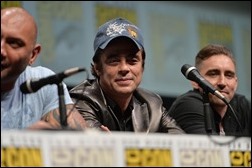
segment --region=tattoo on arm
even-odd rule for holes
[[[67,118],[67,123],[69,128],[78,130],[82,130],[86,128],[86,124],[84,119],[81,115],[76,108],[73,108],[73,104],[68,104],[67,106],[66,104]],[[60,113],[58,108],[49,112],[42,117],[42,121],[43,120],[49,123],[54,127],[57,128],[61,128],[60,119]]]

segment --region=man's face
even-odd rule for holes
[[[237,88],[238,83],[235,66],[231,59],[228,57],[224,55],[215,55],[202,62],[199,68],[199,71],[203,77],[207,80],[224,96],[230,101],[233,97]],[[209,94],[209,99],[212,104],[219,105],[224,105],[225,103],[221,100],[215,96],[211,94]]]
[[[142,79],[143,71],[144,70],[143,65],[142,51],[138,49],[134,42],[126,38],[118,38],[111,41],[101,55],[101,68],[96,70],[99,76],[100,80],[100,84],[105,93],[106,93],[110,96],[115,97],[113,96],[119,97],[130,96],[139,85]]]
[[[21,16],[16,16],[18,15],[9,11],[1,11],[1,85],[3,86],[6,84],[13,83],[22,72],[29,63],[32,56],[32,52],[34,44],[34,33],[30,23],[25,20],[28,20]]]

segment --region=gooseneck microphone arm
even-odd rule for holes
[[[208,134],[212,134],[212,125],[211,110],[209,100],[208,93],[204,92],[203,93],[203,99],[204,113],[205,125],[205,129],[207,133]]]
[[[64,88],[62,82],[61,82],[57,84],[58,88],[59,104],[60,120],[61,125],[63,129],[67,128],[67,119],[66,108],[65,101],[64,92]]]

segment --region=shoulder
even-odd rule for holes
[[[145,97],[150,97],[158,99],[161,99],[160,95],[158,95],[158,94],[143,88],[137,88],[135,92],[135,95],[139,95]]]
[[[87,100],[91,102],[98,102],[103,101],[103,97],[97,80],[95,79],[88,79],[76,86],[72,89],[69,91],[70,95],[73,99],[76,99]]]
[[[44,77],[55,74],[55,72],[54,72],[48,68],[40,66],[32,67],[33,66],[28,66],[25,70],[25,74],[27,77],[28,78],[37,78]]]
[[[243,105],[249,106],[250,102],[249,101],[244,95],[236,93],[230,103],[233,105],[238,106],[245,106]]]
[[[190,111],[201,111],[201,109],[203,106],[203,99],[199,91],[195,90],[191,90],[178,96],[174,102],[172,104],[169,110],[169,113],[176,113],[175,111],[179,110],[180,111],[184,111],[184,112],[189,110],[190,108]]]
[[[189,90],[191,91],[187,91],[187,92],[182,94],[177,97],[175,101],[179,101],[183,100],[186,101],[190,100],[194,101],[197,100],[202,101],[202,96],[199,91],[195,90]]]
[[[97,81],[96,83],[94,79],[89,79],[87,80],[86,80],[74,87],[68,92],[73,93],[78,93],[83,94],[83,92],[89,92],[93,90],[98,87]]]
[[[157,94],[153,92],[143,88],[137,88],[134,93],[134,97],[139,101],[143,103],[152,104],[160,105],[160,107],[163,103],[163,102],[160,95]]]
[[[248,100],[244,95],[236,93],[234,96],[234,99],[239,100],[244,100],[248,101]]]

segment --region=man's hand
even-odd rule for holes
[[[111,132],[106,126],[102,125],[101,125],[100,129],[101,127],[102,131],[105,131],[111,133]]]

